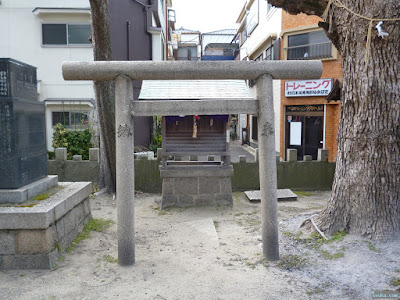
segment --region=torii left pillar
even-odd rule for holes
[[[134,157],[133,153],[134,145],[134,136],[133,119],[131,115],[131,104],[133,100],[133,86],[131,77],[120,75],[115,80],[115,105],[116,151],[116,191],[117,213],[118,245],[118,263],[122,266],[134,265],[135,260],[134,223]]]

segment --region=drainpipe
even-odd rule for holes
[[[165,27],[166,25],[165,32],[165,53],[166,51],[165,59],[168,60],[169,60],[168,51],[168,36],[169,32],[168,19],[168,0],[164,0],[165,2]]]
[[[130,58],[130,39],[131,27],[131,23],[130,21],[126,21],[127,27],[127,59],[129,62]]]

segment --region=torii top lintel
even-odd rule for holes
[[[286,60],[282,61],[156,61],[105,61],[83,62],[64,62],[62,66],[63,76],[65,80],[83,80],[106,81],[114,80],[118,75],[125,75],[130,77],[135,80],[174,80],[197,79],[256,79],[263,74],[267,74],[271,75],[273,79],[313,79],[320,78],[322,74],[322,62],[318,60],[311,60],[307,61],[299,60]]]

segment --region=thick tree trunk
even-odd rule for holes
[[[329,233],[334,233],[339,230],[345,230],[351,233],[376,239],[384,239],[400,229],[400,42],[400,21],[385,21],[382,27],[390,35],[384,38],[379,37],[375,27],[379,21],[372,21],[371,44],[367,45],[368,28],[371,21],[359,17],[344,8],[333,5],[331,20],[331,24],[320,24],[329,31],[328,34],[342,56],[343,82],[341,109],[341,117],[338,134],[338,153],[336,163],[336,171],[331,196],[327,205],[317,218],[316,222],[320,229]],[[398,0],[342,0],[343,5],[351,10],[369,18],[380,19],[400,18],[400,4]],[[270,1],[274,2],[297,2],[297,10],[292,9],[288,12],[296,13],[303,10],[307,13],[314,14],[311,10],[305,9],[304,2],[310,3],[310,1],[293,1]],[[370,52],[367,61],[365,55],[368,47]],[[320,0],[320,7],[327,2]],[[323,11],[319,7],[318,15]]]
[[[115,153],[115,124],[114,87],[112,82],[94,82],[99,123],[101,155],[100,178],[101,187],[106,188],[109,192],[114,193],[116,184],[115,183],[116,162]],[[108,0],[90,0],[92,19],[92,39],[94,50],[94,60],[99,61],[103,61],[112,60],[111,44],[109,26],[109,17]]]

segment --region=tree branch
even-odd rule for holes
[[[268,2],[274,6],[282,8],[287,12],[291,14],[295,14],[304,13],[310,15],[314,15],[321,16],[323,13],[327,4],[328,4],[328,0],[269,0]]]

